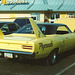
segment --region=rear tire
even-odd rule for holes
[[[49,55],[47,58],[46,64],[49,65],[54,65],[57,61],[57,57],[58,51],[54,50],[53,50]]]

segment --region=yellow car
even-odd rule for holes
[[[61,23],[65,24],[69,27],[72,32],[74,32],[75,30],[75,18],[63,18],[55,20],[54,24],[55,23]]]
[[[73,32],[66,26],[68,25],[56,23],[40,23],[36,24],[32,18],[16,18],[19,19],[25,19],[27,23],[24,25],[26,26],[24,26],[15,33],[8,35],[4,35],[0,30],[0,57],[9,58],[20,58],[24,57],[22,58],[35,59],[46,58],[46,61],[50,64],[55,64],[57,59],[58,54],[71,49],[75,48],[75,33],[71,33]]]

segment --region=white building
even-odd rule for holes
[[[75,18],[75,0],[7,0],[9,1],[5,0],[5,2],[2,0],[3,2],[0,6],[0,18],[4,18],[19,17],[33,17],[36,22],[44,22],[45,17],[46,18],[49,19],[50,22],[52,22],[59,18],[64,18],[71,17]]]

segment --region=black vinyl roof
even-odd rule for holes
[[[0,24],[2,23],[6,24],[4,23],[15,23],[13,22],[0,22]]]
[[[52,25],[63,26],[67,26],[65,24],[55,23],[37,23],[37,25]]]

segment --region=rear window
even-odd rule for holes
[[[59,26],[54,25],[56,26],[52,25],[45,25],[47,26],[43,25],[38,25],[38,26],[42,32],[43,34],[47,35],[51,34],[55,34],[58,27]],[[29,24],[26,25],[19,29],[16,33],[21,33],[30,34],[34,34],[34,32],[32,26]]]
[[[27,24],[31,24],[30,23],[29,19],[17,19],[13,22],[15,22],[21,27]]]

